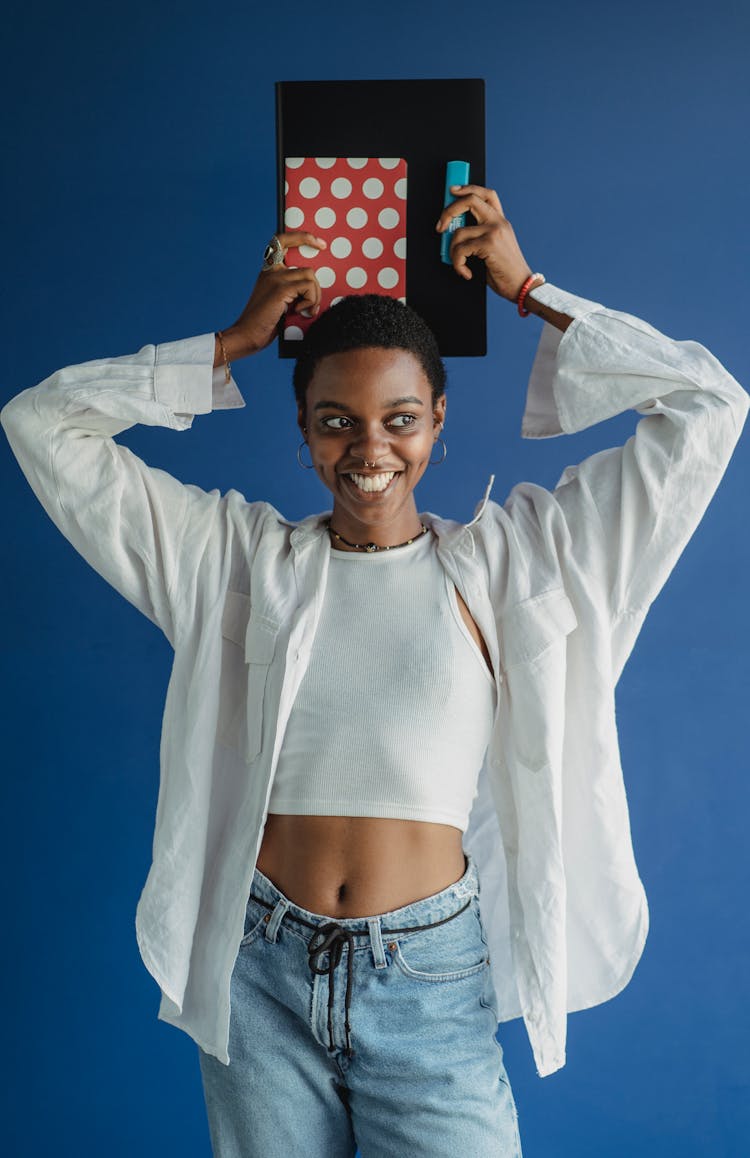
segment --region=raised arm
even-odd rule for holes
[[[522,483],[505,504],[515,521],[545,538],[547,547],[556,551],[569,586],[590,603],[591,612],[605,621],[613,637],[613,674],[618,677],[645,615],[699,523],[725,471],[745,423],[750,399],[742,387],[709,350],[696,341],[672,339],[637,317],[579,298],[548,284],[532,292],[554,308],[575,314],[574,323],[564,333],[545,325],[531,373],[522,430],[525,437],[549,437],[579,431],[631,408],[642,415],[632,436],[623,445],[605,449],[565,469],[552,494]]]
[[[579,431],[630,408],[644,415],[625,445],[604,450],[565,470],[553,493],[524,482],[514,488],[504,508],[529,552],[561,569],[571,596],[612,633],[614,675],[619,675],[642,619],[700,520],[726,468],[744,424],[750,400],[746,392],[711,352],[695,341],[672,340],[641,319],[569,293],[553,285],[539,284],[529,290],[524,306],[545,322],[530,378],[522,428],[523,437],[543,438]],[[470,210],[479,224],[456,231],[450,252],[458,274],[471,276],[465,261],[472,253],[485,261],[490,289],[513,302],[531,273],[495,192],[478,186],[456,187],[457,199],[441,216],[437,228],[446,229],[450,216]]]
[[[23,473],[48,515],[70,543],[106,581],[159,627],[173,645],[180,615],[190,616],[191,579],[210,542],[220,548],[225,529],[226,502],[216,489],[208,492],[147,464],[113,439],[117,434],[138,423],[181,431],[191,428],[194,415],[246,405],[231,375],[228,383],[219,340],[213,332],[173,342],[145,345],[134,354],[93,360],[59,369],[37,385],[21,391],[0,409],[0,422]],[[260,275],[242,315],[223,334],[229,359],[253,353],[269,343],[288,302],[300,299],[314,308],[320,292],[312,271],[283,269]],[[309,235],[286,235],[286,245],[316,242]]]
[[[143,462],[135,453],[114,441],[114,436],[137,423],[183,431],[191,426],[194,415],[245,404],[233,379],[226,385],[224,371],[213,371],[214,336],[213,332],[179,341],[142,347],[137,353],[64,367],[11,399],[0,412],[0,422],[26,479],[50,518],[69,542],[103,578],[174,641],[177,591],[182,580],[182,539],[188,516],[203,518],[204,534],[209,535],[219,502],[218,491],[209,494]]]

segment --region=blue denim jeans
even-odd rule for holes
[[[475,862],[468,856],[462,878],[434,895],[380,915],[338,919],[295,906],[256,866],[247,908],[244,935],[232,975],[228,1066],[197,1047],[214,1158],[354,1158],[358,1146],[362,1158],[521,1158],[516,1108],[496,1031],[497,1008],[480,905],[480,885]]]

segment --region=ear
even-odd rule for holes
[[[443,426],[445,421],[447,399],[444,393],[433,406],[433,426]]]

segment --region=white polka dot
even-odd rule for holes
[[[337,296],[332,299],[331,304],[332,306],[343,300],[342,296]]]
[[[288,157],[284,159],[287,168],[295,169],[300,167],[302,165],[304,158],[298,157]]]
[[[360,267],[353,267],[347,271],[346,278],[347,284],[353,288],[361,288],[367,282],[367,275],[364,269]]]
[[[316,178],[310,177],[305,177],[300,183],[299,191],[302,196],[309,199],[317,196],[320,191],[320,183]]]
[[[300,228],[304,221],[304,212],[298,207],[288,207],[285,212],[284,218],[286,226],[292,229]]]
[[[339,177],[334,179],[331,185],[331,191],[336,198],[346,198],[351,194],[352,190],[351,182],[347,178]]]
[[[405,305],[406,303],[406,298],[404,295],[403,297],[399,297],[397,300],[401,303]]]
[[[322,288],[326,288],[330,286],[335,282],[336,278],[335,272],[329,267],[323,266],[316,271],[317,279]]]
[[[393,250],[396,257],[402,260],[406,258],[406,237],[399,237],[393,244]]]
[[[378,214],[378,220],[381,226],[389,229],[394,228],[400,223],[400,216],[396,210],[389,208],[385,208]]]
[[[352,158],[347,158],[347,162],[350,167],[354,169],[360,169],[364,167],[367,163],[368,158],[360,158],[350,157]]]
[[[349,240],[344,237],[337,237],[331,242],[330,249],[331,254],[337,258],[344,258],[348,257],[352,250],[352,246]]]
[[[377,178],[368,178],[363,185],[363,193],[370,199],[375,199],[381,197],[384,191],[384,184]]]
[[[396,270],[391,267],[383,267],[378,273],[377,279],[380,286],[386,289],[391,289],[398,283],[399,276]]]
[[[400,162],[400,158],[379,158],[379,162],[382,167],[389,170],[397,167]]]
[[[362,208],[356,207],[348,211],[346,219],[350,227],[355,228],[362,228],[367,224],[368,218],[367,214]]]
[[[289,185],[288,181],[285,180],[284,185],[285,194],[288,194],[289,190]]]
[[[333,209],[326,207],[321,207],[315,213],[314,218],[317,225],[322,228],[330,228],[336,223],[336,214]]]
[[[336,158],[326,157],[319,157],[314,159],[317,166],[322,169],[329,169],[335,164]]]
[[[306,258],[314,258],[318,256],[319,250],[314,247],[304,244],[299,246],[299,254]]]
[[[407,194],[407,183],[406,178],[399,178],[393,187],[397,197],[401,199],[405,199]]]
[[[367,258],[374,259],[380,257],[383,252],[383,243],[377,237],[369,237],[362,243],[362,251]]]
[[[288,340],[300,340],[304,338],[304,333],[300,327],[294,325],[290,325],[284,327],[284,337]]]

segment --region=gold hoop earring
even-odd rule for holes
[[[297,449],[297,460],[300,466],[305,469],[314,469],[314,463],[311,462],[309,465],[304,463],[301,458],[301,450],[303,445],[308,445],[305,439],[299,445]]]
[[[434,462],[430,460],[428,465],[440,465],[445,459],[447,452],[447,446],[441,435],[434,441],[442,443],[443,451],[442,457]]]

